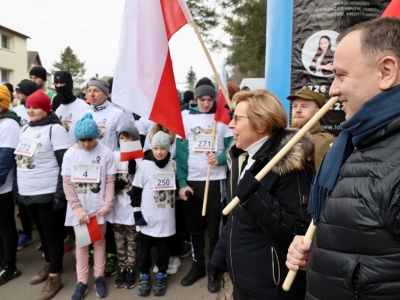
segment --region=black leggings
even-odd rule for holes
[[[3,260],[10,265],[15,265],[15,261],[18,243],[18,233],[16,228],[15,217],[15,205],[13,200],[13,196],[12,191],[4,194],[0,194],[0,235],[1,241],[3,248]]]
[[[63,239],[66,208],[57,211],[53,211],[53,203],[45,203],[43,204],[34,204],[27,206],[27,211],[31,219],[34,223],[39,233],[44,253],[46,258],[46,262],[50,263],[49,270],[50,273],[58,273],[62,271],[63,264],[64,244]]]

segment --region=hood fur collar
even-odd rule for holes
[[[314,143],[312,137],[307,133],[278,163],[271,171],[279,175],[283,175],[293,171],[303,170],[306,165],[312,165],[314,162]],[[254,156],[253,159],[256,161],[253,166],[253,169],[256,169],[257,173],[291,140],[298,131],[297,129],[288,128],[289,129],[282,129],[275,131]]]

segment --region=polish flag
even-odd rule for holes
[[[191,22],[193,18],[184,0],[126,0],[124,11],[118,57],[116,65],[113,86],[113,102],[143,117],[151,120],[169,129],[184,138],[185,136],[181,114],[180,105],[173,72],[168,43],[174,33],[187,23]]]
[[[392,0],[387,7],[383,13],[381,17],[400,17],[400,0]]]
[[[79,246],[82,247],[89,245],[97,241],[101,240],[102,236],[101,235],[100,228],[98,224],[96,216],[92,216],[94,217],[90,217],[90,223],[85,224],[83,225],[79,225],[79,224],[74,226],[74,231],[79,243]]]
[[[128,161],[132,159],[144,158],[144,155],[142,147],[140,141],[132,141],[130,142],[121,142],[120,145],[120,160],[121,162]]]
[[[230,123],[229,110],[226,106],[227,102],[220,87],[218,91],[216,111],[215,116],[215,120],[226,124],[227,125]],[[220,78],[222,83],[224,86],[226,92],[228,93],[226,74],[226,69],[225,62],[223,62],[222,69],[220,74]]]

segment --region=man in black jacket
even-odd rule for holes
[[[335,78],[330,89],[330,95],[339,97],[346,115],[346,121],[342,123],[343,130],[327,154],[313,183],[309,207],[319,225],[311,245],[307,243],[303,244],[303,237],[296,236],[289,249],[286,265],[292,270],[296,270],[307,265],[307,300],[354,299],[399,299],[400,274],[397,268],[400,263],[400,175],[400,100],[400,18],[378,18],[355,26],[349,29],[340,36],[334,59],[333,68]],[[325,210],[317,211],[321,204],[325,204]]]

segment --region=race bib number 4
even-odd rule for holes
[[[153,176],[153,185],[154,191],[165,190],[176,190],[175,177],[175,173],[173,172],[168,172],[164,173],[154,173]]]
[[[100,169],[101,169],[100,165],[96,164],[85,164],[75,163],[72,169],[71,183],[72,182],[80,182],[99,183],[100,181]]]
[[[36,147],[39,141],[37,138],[24,138],[20,139],[14,154],[21,155],[29,157],[32,157],[36,149]]]
[[[212,136],[211,134],[199,134],[198,136],[197,134],[197,139],[193,141],[193,151],[196,152],[211,152],[211,148]],[[218,151],[218,145],[216,137],[215,136],[214,147],[213,152]]]

